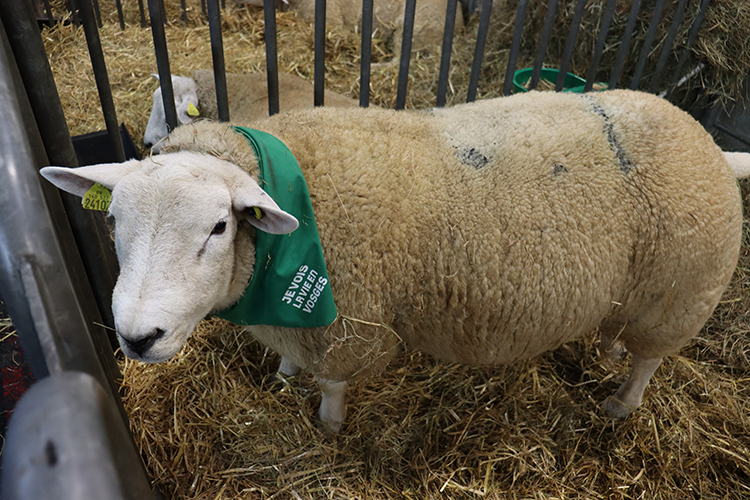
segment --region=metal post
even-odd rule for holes
[[[416,0],[406,0],[403,27],[403,33],[401,49],[397,90],[396,110],[403,110],[405,106],[411,51],[416,4]]]
[[[664,0],[658,0],[655,7],[646,36],[641,51],[637,64],[635,73],[631,81],[630,88],[632,90],[637,90],[650,52],[651,48],[661,17],[664,5]]]
[[[325,61],[326,15],[326,0],[315,0],[314,50],[314,106],[324,106],[324,99]]]
[[[360,83],[360,98],[359,102],[361,107],[369,107],[369,96],[372,42],[373,0],[363,0],[362,23],[361,52]]]
[[[637,18],[640,7],[641,0],[634,0],[631,9],[627,24],[625,33],[621,42],[616,58],[616,63],[610,78],[609,84],[609,88],[613,89],[616,87],[622,72]]]
[[[663,47],[654,73],[652,76],[649,88],[649,93],[655,93],[657,92],[668,57],[671,51],[680,25],[683,19],[687,2],[687,0],[680,0],[668,34]]]
[[[149,15],[151,20],[151,25],[160,84],[164,106],[167,125],[170,131],[177,127],[178,122],[175,104],[174,93],[172,85],[169,59],[163,22],[164,17],[161,0],[148,0]]]
[[[436,103],[436,107],[443,107],[446,103],[446,98],[449,76],[453,37],[454,33],[457,8],[457,0],[448,0],[447,4],[442,46],[441,53],[441,60],[439,73]]]
[[[126,158],[117,120],[116,112],[113,100],[101,44],[92,9],[91,0],[76,0],[81,16],[98,91],[106,126],[116,160],[125,162]]]
[[[558,0],[550,0],[548,4],[542,35],[537,52],[537,54],[528,87],[531,90],[536,89],[541,77],[541,72],[546,54],[547,47],[550,39],[557,7],[558,3]]]
[[[518,5],[511,48],[510,52],[508,65],[506,71],[503,91],[503,95],[510,95],[512,91],[513,85],[512,81],[515,71],[520,50],[521,40],[525,18],[528,8],[528,0],[520,0]]]
[[[225,67],[221,25],[221,18],[218,0],[208,0],[208,16],[214,74],[217,102],[218,116],[220,121],[227,122],[230,118],[229,113]]]
[[[275,11],[275,0],[264,0],[265,39],[266,45],[266,62],[268,93],[269,109],[269,116],[279,113],[278,65],[277,56],[277,41]]]
[[[54,165],[73,167],[78,166],[77,160],[54,81],[47,59],[44,45],[31,12],[24,10],[27,6],[26,2],[0,2],[0,16],[5,24],[11,50],[17,62],[22,84],[25,89],[44,145],[35,149],[46,153],[48,159],[38,159],[37,166],[45,166],[47,160]],[[70,223],[75,241],[71,242],[64,241],[63,248],[72,273],[82,276],[75,264],[81,257],[93,294],[94,300],[86,299],[91,292],[81,279],[75,282],[85,307],[94,302],[106,326],[114,330],[114,322],[111,305],[111,296],[118,271],[118,265],[109,231],[101,215],[82,208],[79,198],[67,193],[60,193],[55,189],[46,192],[48,204],[56,203],[52,215],[55,227]],[[110,341],[116,345],[115,335],[110,334]],[[111,367],[112,373],[119,373],[115,364]],[[61,196],[64,209],[58,205]]]
[[[586,0],[578,0],[574,14],[574,16],[559,71],[555,87],[555,91],[559,92],[563,90],[564,84],[575,47],[578,33],[584,12],[586,3]]]
[[[615,10],[617,0],[608,0],[604,13],[599,34],[597,40],[587,76],[586,83],[584,89],[587,92],[592,90],[596,75],[606,42],[606,40],[611,23]]]
[[[688,36],[688,39],[686,45],[680,58],[673,76],[671,84],[665,97],[669,100],[678,82],[691,51],[693,45],[697,37],[701,25],[705,16],[710,0],[702,0],[701,6],[698,15],[694,21]]]

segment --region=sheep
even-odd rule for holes
[[[173,75],[172,80],[176,109],[179,121],[183,125],[191,122],[198,116],[218,121],[218,114],[214,75],[211,70],[198,70],[193,73],[193,78]],[[267,73],[263,72],[248,74],[226,74],[230,119],[240,123],[246,123],[268,117]],[[298,76],[286,73],[279,73],[280,113],[295,109],[313,106],[313,85]],[[168,133],[161,90],[160,86],[153,93],[153,106],[144,136],[144,145],[149,148],[153,147],[157,153],[161,147],[160,142]],[[351,107],[359,105],[357,100],[330,91],[325,93],[325,105],[335,107]],[[192,116],[189,111],[191,103],[194,108]]]
[[[290,376],[303,368],[315,374],[323,394],[318,416],[331,431],[339,432],[346,415],[345,390],[348,380],[378,374],[401,348],[420,351],[445,361],[482,365],[508,364],[535,356],[599,328],[602,353],[618,353],[622,344],[634,360],[630,376],[602,407],[612,418],[624,418],[641,404],[645,388],[664,356],[675,352],[696,335],[717,304],[737,264],[743,216],[735,177],[747,176],[748,154],[723,154],[700,125],[682,111],[649,94],[620,90],[596,94],[528,93],[421,112],[400,112],[375,108],[297,110],[253,123],[254,128],[280,140],[296,159],[305,178],[315,219],[291,214],[259,187],[257,148],[232,126],[202,121],[175,129],[159,154],[143,160],[76,168],[46,167],[40,173],[59,188],[81,196],[96,182],[111,190],[116,244],[121,270],[112,298],[119,342],[126,356],[152,364],[175,356],[203,316],[230,307],[269,269],[277,270],[274,252],[256,255],[256,242],[302,228],[317,227],[328,276],[325,284],[308,266],[294,264],[279,292],[261,290],[259,314],[289,315],[291,298],[321,287],[332,294],[336,309],[331,325],[298,328],[265,324],[243,323],[254,337],[283,356],[279,372]],[[295,200],[306,199],[302,188],[281,182],[281,193]],[[275,157],[269,161],[277,171],[283,161]]]
[[[416,4],[413,29],[412,44],[412,52],[433,52],[440,48],[442,43],[447,4],[447,0],[420,0]],[[380,0],[373,3],[373,28],[382,30],[387,36],[393,37],[394,52],[396,57],[400,56],[406,1],[402,0]],[[340,0],[336,1],[328,1],[326,5],[326,21],[329,26],[351,27],[361,25],[362,11],[362,2],[349,0]],[[290,8],[296,10],[302,19],[313,24],[315,18],[315,0],[289,0]],[[463,10],[459,7],[456,11],[454,34],[464,26]]]

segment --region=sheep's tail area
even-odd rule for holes
[[[750,177],[750,153],[725,152],[724,155],[731,168],[736,179],[742,179]]]

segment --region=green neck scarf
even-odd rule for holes
[[[240,325],[268,325],[290,327],[319,327],[331,324],[337,315],[306,182],[295,158],[286,146],[278,139],[267,133],[244,127],[233,127],[235,131],[243,135],[253,148],[259,168],[259,183],[281,209],[296,217],[300,224],[298,228],[290,234],[276,235],[257,230],[256,259],[253,275],[244,294],[236,304],[215,314],[219,317]]]

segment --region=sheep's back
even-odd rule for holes
[[[694,287],[698,281],[713,282],[695,290],[696,297],[726,283],[738,249],[739,200],[731,173],[708,136],[687,117],[638,94],[613,94],[604,97],[532,93],[419,114],[377,110],[318,110],[290,114],[260,123],[259,127],[280,137],[296,156],[307,178],[338,309],[343,319],[321,337],[320,332],[293,332],[294,342],[307,346],[297,360],[308,366],[314,360],[330,378],[347,378],[360,369],[363,356],[373,356],[373,338],[387,347],[398,341],[384,340],[390,327],[407,345],[447,360],[469,363],[502,363],[539,354],[596,327],[603,319],[642,307],[648,296],[662,294],[677,278]],[[333,345],[358,327],[360,342],[337,357]],[[718,248],[719,258],[701,260]],[[386,325],[383,330],[365,325]]]

